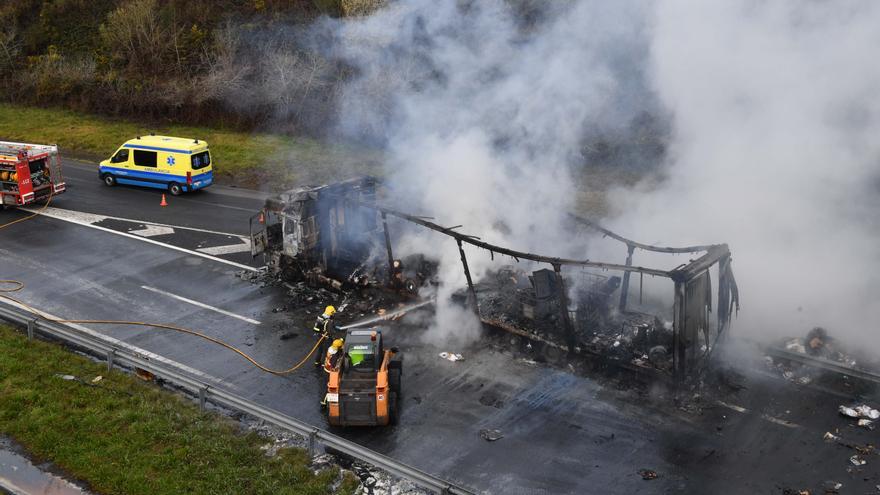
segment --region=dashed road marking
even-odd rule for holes
[[[153,287],[142,285],[141,288],[146,290],[166,296],[201,308],[206,309],[228,316],[256,325],[260,325],[262,322],[249,318],[234,313],[187,298],[165,291]]]
[[[800,428],[800,425],[790,421],[778,418],[765,414],[761,414],[760,417],[769,422],[790,428]],[[740,413],[745,414],[749,413],[749,410],[744,407],[718,400],[717,399],[716,404]]]

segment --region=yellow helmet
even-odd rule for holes
[[[332,344],[332,347],[337,349],[342,347],[344,343],[343,339],[335,339]]]
[[[336,309],[334,306],[330,305],[325,308],[324,314],[330,316],[334,315],[336,313]]]

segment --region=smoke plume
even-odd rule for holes
[[[371,16],[349,19],[325,19],[309,29],[307,48],[331,63],[312,64],[288,85],[262,84],[272,96],[299,113],[318,80],[339,111],[335,132],[386,148],[392,197],[404,211],[433,215],[437,222],[519,250],[622,262],[621,248],[574,236],[565,226],[565,214],[574,210],[581,167],[592,165],[583,145],[595,136],[618,136],[623,147],[637,148],[633,130],[646,120],[662,130],[666,153],[624,155],[638,169],[661,170],[663,177],[612,192],[610,225],[630,238],[669,245],[729,243],[742,294],[743,309],[733,331],[756,335],[800,334],[819,324],[835,335],[880,348],[880,341],[868,338],[880,316],[880,270],[878,157],[880,150],[880,65],[873,63],[873,49],[880,44],[880,4],[871,0],[828,2],[781,0],[776,2],[707,0],[533,2],[526,0],[411,0],[390,3]],[[399,252],[440,253],[443,301],[464,285],[457,247],[452,239],[421,233],[401,239]],[[434,340],[472,335],[477,327],[470,314],[440,303]],[[491,266],[487,253],[466,249],[476,279]],[[687,260],[637,254],[637,263],[669,268]],[[270,82],[288,71],[278,64],[263,64],[270,68],[256,71]],[[653,280],[647,288],[669,291],[670,285]],[[331,85],[337,67],[345,67],[338,87]]]
[[[871,336],[880,315],[877,293],[880,288],[880,244],[878,234],[878,165],[880,157],[880,66],[870,61],[880,41],[880,3],[869,1],[817,2],[785,1],[770,2],[724,1],[689,2],[673,0],[658,3],[653,17],[650,66],[651,82],[661,101],[673,117],[674,135],[666,165],[666,179],[659,188],[619,190],[615,197],[620,229],[644,239],[679,244],[712,241],[729,243],[743,296],[743,310],[733,330],[755,336],[801,335],[818,324],[851,345],[867,345],[878,351],[880,342]]]
[[[390,158],[388,175],[395,200],[404,210],[431,214],[442,226],[462,225],[461,231],[481,236],[486,241],[532,251],[584,257],[584,246],[563,229],[564,213],[572,210],[576,193],[571,168],[582,161],[581,146],[586,132],[612,132],[626,127],[646,105],[642,73],[648,48],[642,35],[644,7],[641,2],[589,2],[548,4],[526,15],[504,0],[477,2],[416,0],[394,3],[370,17],[332,23],[334,55],[356,69],[356,76],[343,91],[341,130],[350,135],[366,134],[385,142]],[[437,320],[427,334],[438,342],[475,333],[477,325],[472,314],[446,302],[465,282],[455,241],[423,231],[402,240],[403,249],[440,255],[442,284],[439,290]],[[480,279],[490,265],[488,252],[466,249],[474,277]]]

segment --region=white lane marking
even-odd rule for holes
[[[135,219],[95,214],[64,209],[53,207],[49,207],[42,211],[47,214],[53,214],[61,216],[67,216],[80,219],[94,223],[99,223],[108,219],[147,225],[172,228],[178,230],[186,230],[238,238],[244,242],[250,239],[248,237],[236,234],[205,229],[166,224]],[[21,209],[33,212],[40,210],[40,207],[27,207]]]
[[[230,245],[201,248],[196,249],[200,252],[216,256],[221,255],[225,255],[243,252],[251,252],[250,240],[246,240],[248,242]]]
[[[179,300],[201,308],[206,309],[228,316],[256,325],[261,325],[259,321],[249,318],[209,305],[190,299],[162,290],[148,286],[142,285],[141,288],[146,290]]]
[[[764,420],[790,428],[798,428],[801,426],[797,424],[786,420],[773,417],[766,414],[762,414],[761,416]]]
[[[174,229],[169,227],[162,226],[156,225],[146,225],[145,228],[137,230],[130,230],[129,233],[140,236],[145,237],[149,237],[165,235],[169,235],[174,233]]]
[[[790,428],[800,428],[800,425],[797,424],[790,421],[773,417],[766,414],[761,414],[760,417],[769,422]],[[749,412],[746,408],[733,404],[728,403],[720,400],[716,400],[716,404],[720,405],[727,408],[740,413],[745,414]]]
[[[42,211],[30,210],[44,216],[84,226],[117,235],[164,247],[170,249],[211,260],[253,272],[259,272],[260,269],[220,258],[206,254],[165,243],[119,231],[95,225],[90,220],[84,220],[99,215],[86,214],[69,210],[61,210],[49,208]]]
[[[148,360],[161,362],[170,365],[188,373],[211,381],[229,388],[238,388],[228,382],[193,368],[178,362],[109,336],[86,327],[79,324],[65,323],[64,325],[71,327],[81,332],[104,341],[106,343],[118,347],[123,348]],[[64,319],[54,315],[45,311],[41,310],[43,314],[51,319],[60,320]],[[25,310],[29,309],[14,301],[7,301],[8,303]]]
[[[749,411],[748,410],[740,406],[727,403],[723,401],[717,399],[716,403],[722,406],[740,413],[746,413]]]

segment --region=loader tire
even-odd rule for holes
[[[389,424],[394,425],[398,424],[400,411],[399,410],[399,405],[398,394],[395,392],[391,392],[389,395]]]
[[[401,394],[401,383],[402,369],[398,367],[390,367],[388,377],[390,390],[398,396],[402,395]]]

